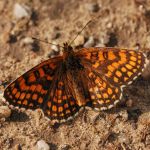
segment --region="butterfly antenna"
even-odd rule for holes
[[[92,21],[93,20],[91,20],[87,22],[80,32],[78,32],[78,33],[75,37],[69,44],[70,46],[74,41],[82,32]]]
[[[44,40],[38,39],[34,37],[32,37],[32,39],[45,43],[53,45],[64,48],[64,47],[57,44],[56,44],[49,42],[48,42]]]

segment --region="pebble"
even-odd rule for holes
[[[60,51],[59,50],[59,46],[55,45],[51,45],[51,49],[55,51],[56,52]],[[55,43],[54,42],[54,44],[55,44]]]
[[[96,3],[90,3],[86,5],[87,10],[89,10],[91,12],[98,12],[100,8],[98,4]]]
[[[60,54],[61,51],[60,50],[59,46],[55,45],[51,45],[51,50],[47,52],[49,53],[46,54],[46,57],[51,58],[52,58]],[[54,44],[55,44],[55,43],[54,42]]]
[[[85,39],[83,35],[78,35],[78,36],[74,41],[74,45],[76,46],[83,45],[85,41]]]
[[[127,121],[128,119],[128,114],[126,110],[123,110],[119,112],[119,116],[121,117],[123,121]]]
[[[0,118],[6,118],[10,117],[11,113],[11,109],[7,106],[0,106]]]
[[[50,150],[50,148],[48,144],[43,140],[39,140],[36,145],[37,149],[38,150]]]
[[[96,123],[97,119],[98,121],[99,119],[100,114],[99,111],[94,111],[88,110],[87,115],[86,114],[84,118],[83,118],[85,123],[92,123],[92,124]]]
[[[85,42],[84,47],[86,47],[86,48],[94,46],[95,43],[94,38],[93,36],[90,36],[86,43]]]
[[[70,145],[66,144],[62,145],[61,144],[60,150],[68,150],[72,147]]]
[[[146,135],[145,145],[146,143],[146,145],[150,145],[150,135]]]
[[[112,22],[108,22],[106,25],[107,28],[110,29],[114,26],[113,25]]]
[[[22,148],[20,144],[19,144],[15,145],[15,146],[14,150],[22,150]]]
[[[99,40],[99,44],[103,44],[104,45],[109,42],[109,35],[107,34],[101,34]]]
[[[18,3],[17,2],[14,6],[13,14],[16,19],[20,19],[24,17],[30,17],[31,15],[31,10],[28,6],[24,5],[21,5]]]
[[[1,34],[0,38],[3,44],[4,43],[8,43],[10,40],[10,36],[9,32],[3,32],[5,33]]]
[[[22,45],[26,45],[31,44],[35,41],[30,37],[27,37],[22,40]]]
[[[94,46],[96,47],[105,47],[105,44],[99,43],[96,45]]]
[[[133,101],[134,100],[130,99],[126,101],[126,106],[129,107],[133,107]]]

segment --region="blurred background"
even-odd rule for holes
[[[61,54],[61,50],[56,46],[40,42],[31,38],[33,37],[53,43],[61,45],[65,42],[71,41],[85,25],[90,19],[92,21],[77,38],[72,45],[75,48],[99,46],[100,47],[117,47],[133,49],[150,48],[150,0],[0,0],[0,83],[13,80],[20,75],[42,61],[55,56]],[[131,102],[132,108],[127,109],[127,104],[123,105],[124,109],[119,109],[113,113],[103,114],[99,117],[96,112],[89,112],[77,118],[76,122],[58,128],[56,127],[51,127],[46,121],[33,113],[30,114],[31,118],[27,121],[20,121],[16,117],[15,121],[3,122],[0,131],[0,148],[3,149],[15,149],[13,148],[32,149],[36,147],[37,140],[42,139],[48,143],[50,149],[59,149],[63,150],[74,149],[88,150],[99,149],[150,149],[150,116],[148,104],[149,104],[148,91],[146,96],[140,95],[139,91],[146,92],[138,88],[133,90],[131,96],[129,96],[129,106]],[[20,120],[25,116],[19,115]],[[133,99],[137,100],[134,103]]]

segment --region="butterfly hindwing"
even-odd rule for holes
[[[75,115],[76,116],[80,108],[81,108],[77,103],[76,99],[73,94],[73,90],[68,83],[67,79],[65,74],[63,74],[59,79],[55,81],[55,84],[49,93],[48,98],[45,104],[44,109],[45,115],[52,120],[55,120],[57,122],[64,122],[64,121],[72,119]]]
[[[98,75],[98,74],[93,71],[94,72],[89,72],[88,77],[89,75],[90,82],[94,83],[93,84],[93,86],[89,87],[89,90],[92,102],[93,102],[93,106],[95,109],[104,110],[112,108],[116,103],[118,103],[122,96],[121,89],[120,87],[113,86],[106,81],[102,79],[102,77]]]

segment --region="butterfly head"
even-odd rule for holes
[[[73,49],[67,42],[63,44],[64,46],[64,51],[69,53],[73,51]]]

